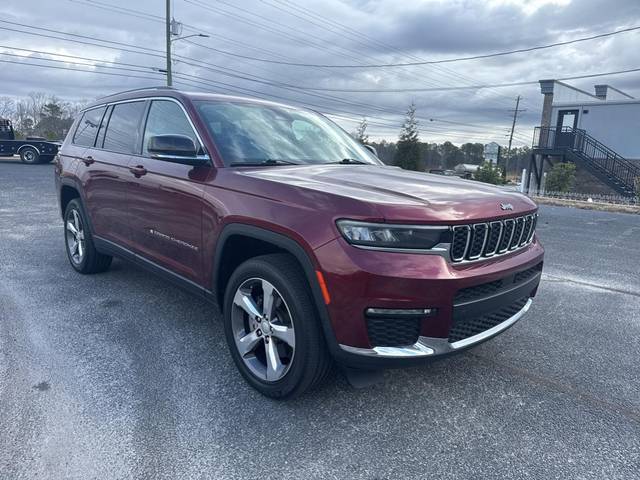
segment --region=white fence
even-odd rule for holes
[[[589,194],[565,192],[544,191],[537,194],[531,191],[529,195],[533,197],[554,198],[581,201],[592,203],[627,205],[640,205],[639,199],[635,197],[630,197],[615,195]]]

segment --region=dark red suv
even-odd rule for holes
[[[350,368],[371,370],[415,364],[473,346],[509,328],[528,310],[540,279],[544,252],[534,233],[537,219],[536,206],[527,196],[471,181],[408,171],[383,165],[372,152],[319,113],[285,105],[242,98],[183,92],[168,88],[151,88],[122,93],[102,99],[82,111],[68,135],[56,160],[56,182],[64,221],[66,248],[71,265],[82,274],[106,271],[114,255],[137,263],[216,303],[223,312],[225,334],[234,361],[247,382],[267,396],[283,398],[298,395],[325,377],[333,361]]]

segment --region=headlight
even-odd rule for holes
[[[337,225],[342,234],[348,242],[355,245],[394,249],[414,249],[419,250],[430,249],[439,244],[447,242],[450,235],[448,227],[414,225],[401,225],[369,223],[349,220],[338,220]]]

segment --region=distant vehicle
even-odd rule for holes
[[[0,118],[0,157],[11,157],[15,155],[19,155],[22,161],[29,164],[44,163],[51,162],[57,153],[60,144],[55,142],[51,142],[42,137],[28,137],[24,140],[16,140],[14,130],[10,120]]]
[[[455,170],[441,169],[431,169],[430,168],[429,173],[447,176],[459,176],[457,172]]]
[[[157,88],[122,93],[99,100],[80,113],[56,158],[55,175],[67,256],[72,267],[83,275],[108,270],[114,255],[133,261],[221,306],[226,340],[234,362],[248,383],[265,395],[276,398],[293,397],[321,382],[333,360],[344,366],[368,370],[412,365],[464,350],[492,338],[517,322],[528,311],[542,274],[543,249],[536,237],[537,205],[526,196],[484,184],[386,167],[374,154],[325,117],[312,111],[259,100]],[[131,298],[131,302],[171,302],[170,298]]]

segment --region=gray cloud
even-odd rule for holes
[[[614,6],[603,0],[575,0],[567,5],[549,4],[528,15],[514,1],[493,5],[480,1],[421,2],[316,0],[292,3],[305,10],[283,8],[288,3],[269,0],[251,2],[194,0],[208,9],[183,0],[175,0],[174,15],[181,21],[214,35],[208,39],[198,39],[198,43],[246,55],[316,63],[360,63],[406,61],[414,57],[436,59],[510,49],[558,41],[640,24],[640,3],[635,0],[618,0]],[[296,85],[338,88],[403,88],[512,82],[639,67],[638,33],[634,33],[533,53],[435,66],[383,69],[341,70],[275,65],[230,57],[183,42],[175,43],[175,54],[220,66],[228,72]],[[541,99],[537,85],[472,91],[380,94],[305,92],[266,85],[213,72],[207,68],[192,66],[178,60],[173,68],[177,72],[227,84],[226,89],[296,103],[313,104],[312,108],[341,115],[338,121],[351,130],[362,114],[371,120],[370,134],[394,138],[403,112],[412,100],[418,105],[424,140],[437,141],[447,138],[457,143],[467,139],[503,141],[516,95],[523,95],[525,109],[518,130],[522,145],[539,119]],[[31,91],[44,91],[69,100],[89,99],[120,90],[163,82],[163,78],[151,69],[164,66],[160,58],[0,30],[0,45],[70,54],[138,65],[148,80],[0,63],[0,95],[24,96]],[[3,6],[3,19],[160,50],[164,49],[163,2],[143,0],[134,3],[121,0],[100,0],[105,4],[142,11],[154,17],[143,18],[90,5],[85,1],[33,1],[26,9],[24,3],[12,0]],[[637,74],[571,82],[591,92],[595,83],[609,83],[640,97],[640,85]],[[307,10],[358,31],[344,31],[325,19],[306,15]],[[483,129],[435,121],[429,118],[484,125]],[[215,90],[222,87],[198,85],[187,88]],[[125,71],[104,70],[125,75]],[[1,55],[1,60],[17,60]],[[87,68],[67,64],[68,68]]]

